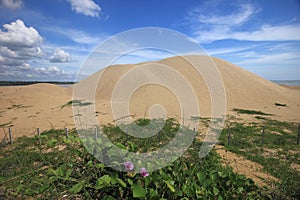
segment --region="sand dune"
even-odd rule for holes
[[[95,103],[95,109],[88,110],[92,118],[97,117],[101,124],[113,122],[115,118],[123,114],[127,108],[129,114],[137,118],[151,115],[175,117],[181,121],[181,104],[187,105],[184,111],[186,116],[190,113],[195,115],[193,108],[195,98],[199,106],[200,116],[210,117],[212,107],[210,92],[204,78],[186,60],[179,57],[173,57],[156,62],[131,65],[119,65],[111,66],[94,74],[75,85],[75,89],[81,88],[82,93],[74,98]],[[0,87],[0,119],[2,127],[12,126],[14,137],[34,134],[37,127],[43,130],[54,128],[74,127],[74,119],[71,107],[66,105],[72,98],[72,88],[65,88],[49,84],[37,84],[29,86]],[[292,89],[278,85],[253,74],[237,66],[217,58],[212,58],[219,72],[224,83],[226,98],[225,106],[228,114],[237,114],[231,110],[235,108],[257,110],[274,115],[269,117],[280,120],[300,122],[300,90]],[[190,56],[189,59],[205,68],[210,58],[199,56]],[[173,86],[170,88],[158,83],[161,79]],[[129,84],[132,90],[135,85],[139,86],[132,93],[128,93]],[[115,101],[114,116],[112,114],[113,109],[111,102],[112,97]],[[95,102],[93,98],[81,99],[82,97],[95,95]],[[171,71],[168,76],[163,69],[165,66],[169,67],[164,69]],[[173,72],[181,75],[182,81],[177,78]],[[222,87],[215,87],[216,92],[221,92]],[[210,74],[208,78],[213,79],[217,74]],[[156,73],[160,73],[160,79],[156,80]],[[276,106],[275,103],[286,104],[286,106]],[[154,83],[144,84],[148,79]],[[184,98],[186,102],[182,103],[180,98]],[[164,111],[158,105],[164,106]],[[186,86],[184,81],[189,82]],[[191,95],[192,90],[195,96]],[[190,86],[191,90],[186,87]],[[172,88],[176,89],[175,93]]]
[[[36,133],[36,128],[40,128],[42,130],[47,130],[53,128],[61,128],[71,126],[73,126],[73,122],[71,109],[67,108],[63,110],[61,108],[64,104],[71,100],[71,93],[68,89],[58,86],[50,84],[36,84],[28,86],[18,86],[0,87],[0,115],[1,125],[8,124],[5,126],[12,126],[13,134],[14,138],[21,135],[32,135]]]

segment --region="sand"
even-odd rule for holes
[[[92,75],[74,86],[76,88],[84,88],[84,93],[89,94],[95,94],[95,101],[92,99],[84,99],[95,104],[95,108],[89,109],[88,106],[78,108],[78,111],[84,109],[92,118],[97,117],[101,124],[111,123],[115,121],[116,117],[124,115],[124,107],[127,113],[136,118],[154,116],[163,116],[174,117],[182,121],[181,105],[182,101],[177,97],[184,96],[186,106],[183,117],[197,113],[193,108],[195,97],[200,109],[200,117],[209,117],[211,113],[211,98],[210,93],[204,79],[183,59],[179,57],[173,57],[156,62],[131,65],[119,65],[111,66]],[[36,133],[36,128],[40,128],[42,131],[54,128],[74,128],[74,118],[71,106],[63,106],[72,100],[72,92],[73,88],[66,88],[49,84],[36,84],[29,86],[18,86],[0,87],[0,124],[4,130],[1,131],[7,131],[7,127],[11,126],[14,138],[24,135],[32,135]],[[262,111],[273,115],[267,117],[279,120],[286,121],[300,122],[300,108],[299,104],[300,96],[300,90],[288,87],[284,87],[264,79],[224,60],[213,58],[219,72],[224,83],[226,98],[226,114],[237,115],[232,109],[237,108]],[[141,83],[140,81],[147,79],[151,80],[161,70],[161,77],[173,86],[180,89],[176,93],[169,88],[156,83],[141,85],[132,93],[128,93],[125,82],[133,85],[137,85]],[[161,65],[167,66],[171,69],[176,70],[188,83],[193,90],[195,96],[191,95],[182,82],[178,81],[173,76],[168,76],[162,72]],[[190,59],[201,66],[205,66],[209,60],[201,56],[191,56]],[[115,101],[114,117],[112,113],[111,100],[113,96]],[[145,68],[138,70],[140,65],[152,66],[151,70]],[[118,86],[118,81],[127,76],[131,79],[121,82]],[[119,89],[118,92],[119,96],[113,92],[117,85]],[[254,116],[243,115],[238,116],[247,119]],[[216,75],[211,73],[208,78],[213,79]],[[286,104],[286,106],[276,106],[275,103]],[[163,113],[158,105],[162,105],[165,110]],[[214,89],[219,93],[222,88],[218,87]],[[95,84],[95,89],[90,90]],[[139,76],[139,80],[134,78]]]
[[[70,126],[74,126],[71,109],[69,108],[61,109],[62,105],[71,100],[71,90],[58,86],[50,84],[33,84],[35,85],[23,86],[8,86],[0,87],[0,117],[1,125],[6,124],[5,127],[11,126],[13,137],[18,137],[24,135],[30,136],[31,135],[36,134],[36,128],[40,128],[42,131],[54,128],[62,128]],[[7,133],[7,128],[2,127],[2,134],[6,131]],[[0,135],[0,137],[4,135]]]
[[[263,166],[255,162],[248,160],[241,156],[231,152],[227,151],[224,146],[218,145],[215,148],[217,152],[221,157],[221,160],[224,165],[232,167],[235,173],[242,174],[246,175],[246,177],[251,179],[261,187],[266,186],[268,182],[273,181],[278,182],[279,180],[275,177],[264,172],[263,170]]]

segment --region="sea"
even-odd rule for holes
[[[282,84],[290,86],[300,86],[300,80],[270,80],[273,82],[278,84]]]

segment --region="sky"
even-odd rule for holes
[[[237,65],[266,79],[273,80],[300,80],[300,0],[234,0],[230,1],[224,0],[147,0],[31,0],[0,0],[0,81],[76,81],[78,71],[93,49],[106,40],[117,34],[136,28],[151,27],[159,27],[176,31],[189,37],[206,51],[208,55],[221,58]],[[170,56],[154,49],[128,57],[117,63],[134,63],[144,61],[158,60]]]

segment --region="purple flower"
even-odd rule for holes
[[[132,171],[134,168],[134,166],[132,162],[128,161],[124,163],[125,170],[128,171]]]
[[[145,168],[141,168],[140,170],[141,176],[146,177],[149,175],[149,174]]]

